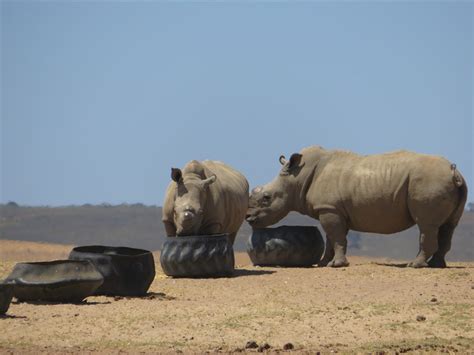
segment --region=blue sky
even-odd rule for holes
[[[217,159],[232,165],[246,175],[252,187],[267,182],[279,171],[278,155],[290,154],[312,144],[351,150],[363,154],[405,149],[444,156],[457,164],[471,186],[470,201],[474,200],[473,145],[473,65],[474,61],[473,30],[474,5],[468,2],[310,2],[211,3],[185,2],[49,2],[1,1],[1,200],[33,205],[140,202],[161,205],[172,167],[181,167],[190,159]]]

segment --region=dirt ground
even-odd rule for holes
[[[159,255],[155,254],[157,273],[147,298],[89,297],[83,304],[46,304],[12,303],[6,316],[0,317],[0,353],[55,353],[74,352],[97,353],[139,352],[152,353],[189,353],[259,351],[244,348],[249,341],[255,341],[258,345],[269,344],[268,352],[281,352],[293,345],[293,351],[304,353],[343,353],[383,351],[387,353],[453,352],[474,353],[474,262],[450,263],[448,269],[407,269],[402,261],[349,256],[350,266],[342,269],[319,268],[283,268],[253,267],[245,254],[236,255],[236,272],[233,278],[207,279],[175,279],[166,277],[159,266]],[[48,260],[66,257],[71,247],[64,246],[0,240],[0,278],[7,276],[16,261]]]

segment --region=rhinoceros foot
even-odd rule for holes
[[[331,261],[326,265],[329,267],[344,267],[349,266],[349,263],[345,256],[344,258],[336,259],[335,259]]]
[[[447,266],[446,262],[445,262],[444,258],[439,257],[435,254],[430,260],[428,263],[429,267],[436,268],[446,268]]]
[[[421,268],[428,267],[428,263],[427,262],[423,260],[415,259],[415,260],[407,264],[409,265],[406,266],[416,268]]]

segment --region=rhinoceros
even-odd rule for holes
[[[251,191],[246,219],[253,228],[265,227],[276,223],[292,210],[319,220],[327,236],[326,250],[319,265],[335,267],[349,266],[346,256],[347,241],[346,236],[349,229],[362,232],[389,234],[399,232],[417,224],[420,232],[420,249],[415,259],[407,265],[414,267],[446,267],[445,256],[451,246],[452,235],[462,215],[467,197],[467,189],[466,182],[454,164],[441,157],[405,151],[399,151],[383,154],[362,156],[348,151],[326,150],[319,146],[310,146],[292,155],[288,161],[282,155],[279,160],[283,166],[275,179],[266,185],[257,187]]]
[[[171,176],[172,180],[167,189],[163,206],[162,219],[168,236],[206,235],[222,233],[229,233],[231,242],[233,243],[237,232],[244,220],[248,206],[249,186],[245,177],[237,171],[222,162],[206,160],[201,162],[193,160],[186,164],[182,171],[176,168],[171,168]]]

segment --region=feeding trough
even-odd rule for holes
[[[234,270],[234,254],[232,244],[228,234],[211,235],[168,237],[164,243],[161,251],[160,260],[163,271],[166,275],[176,277],[212,277],[231,276]]]
[[[155,276],[155,267],[153,255],[150,251],[146,250],[126,247],[120,247],[94,245],[90,246],[82,246],[73,248],[69,256],[70,260],[90,260],[104,277],[104,283],[97,289],[96,294],[100,295],[141,296],[146,294]]]
[[[13,294],[19,301],[75,302],[81,301],[92,294],[103,282],[103,278],[91,262],[87,261],[60,260],[44,262],[17,263],[5,281],[14,283]]]
[[[8,310],[13,296],[13,284],[11,283],[4,282],[0,282],[0,315],[1,315],[5,314]]]
[[[324,250],[325,244],[320,232],[318,228],[314,226],[282,226],[274,228],[264,228],[254,229],[252,234],[249,238],[247,245],[247,251],[251,260],[254,265],[265,266],[304,267],[308,267],[318,263]]]

